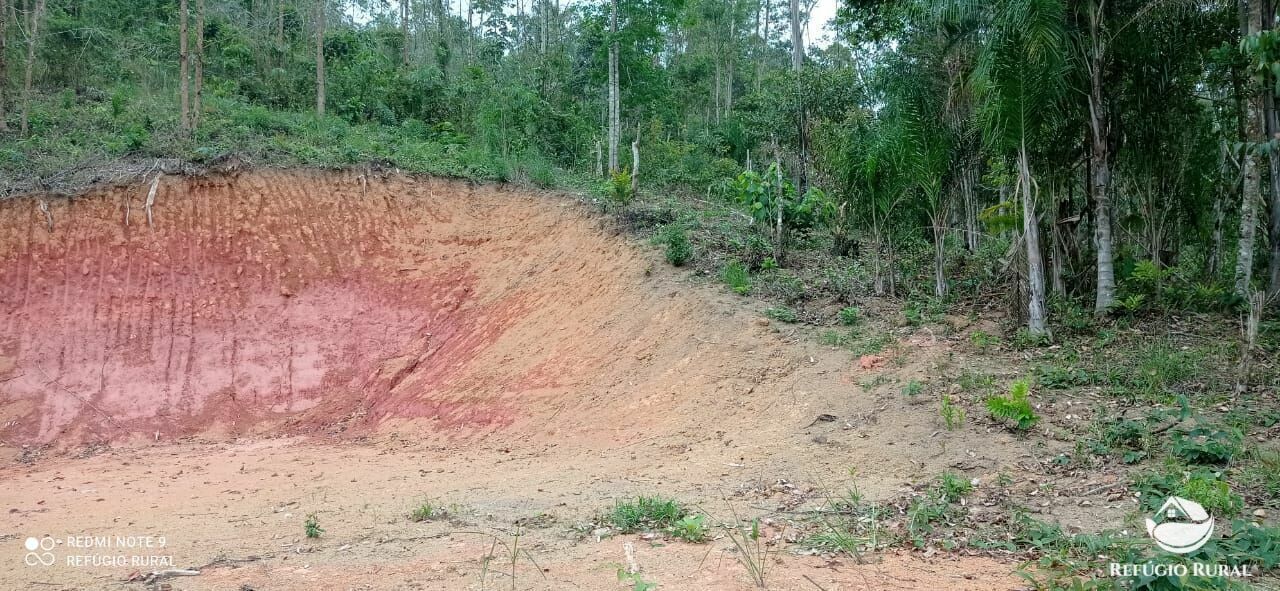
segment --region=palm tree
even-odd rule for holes
[[[1065,13],[1061,0],[998,0],[989,4],[992,17],[990,29],[974,75],[974,82],[980,98],[979,114],[986,141],[994,152],[1015,155],[1017,178],[1014,195],[1021,200],[1028,289],[1028,329],[1033,336],[1049,335],[1047,311],[1045,305],[1045,274],[1040,242],[1036,202],[1037,186],[1033,178],[1028,147],[1042,138],[1045,125],[1053,107],[1065,94],[1064,74],[1066,69]]]

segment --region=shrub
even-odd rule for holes
[[[1005,421],[1011,421],[1018,430],[1025,431],[1030,429],[1038,422],[1039,417],[1034,411],[1028,399],[1030,384],[1025,380],[1017,380],[1011,386],[1008,396],[994,395],[986,399],[987,408],[994,419]]]
[[[684,265],[692,258],[693,250],[690,242],[686,233],[683,229],[675,227],[669,227],[663,233],[660,239],[665,247],[665,257],[668,262],[674,266],[679,267]]]
[[[847,326],[852,326],[858,323],[860,319],[860,310],[855,307],[844,307],[839,312],[839,319],[841,324]]]
[[[613,202],[621,205],[625,205],[629,204],[634,196],[631,187],[631,175],[629,171],[623,170],[611,174],[606,184],[605,189],[606,196]]]

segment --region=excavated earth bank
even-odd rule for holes
[[[647,579],[666,589],[746,589],[752,585],[727,543],[654,545],[631,536],[595,538],[588,520],[618,497],[657,493],[681,498],[720,518],[788,505],[789,483],[839,480],[855,466],[868,494],[883,496],[959,462],[1001,463],[982,436],[958,434],[939,451],[927,413],[890,412],[868,393],[848,355],[790,339],[722,292],[693,286],[570,201],[453,181],[368,177],[357,172],[260,171],[236,176],[161,179],[150,198],[148,185],[100,189],[75,198],[27,197],[0,202],[0,434],[3,444],[0,588],[144,589],[128,578],[164,567],[200,567],[201,575],[168,580],[174,589],[510,589],[510,578],[483,566],[494,536],[508,536],[518,522],[533,561],[518,563],[518,589],[615,589],[627,542]],[[771,578],[774,589],[829,589],[1018,588],[1010,566],[987,559],[888,554],[869,566],[784,555]],[[450,508],[451,518],[415,523],[405,516],[425,499]],[[326,533],[315,541],[301,537],[307,515],[315,515]],[[126,538],[165,537],[164,546],[130,547]],[[28,537],[52,546],[29,554]],[[829,412],[841,422],[814,421]]]

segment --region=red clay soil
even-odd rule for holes
[[[30,197],[0,202],[0,441],[0,588],[135,589],[132,566],[65,564],[74,536],[166,535],[175,567],[201,567],[201,575],[171,580],[175,589],[483,589],[510,586],[484,566],[489,536],[524,528],[523,546],[548,569],[544,578],[526,570],[520,589],[615,589],[625,541],[635,542],[642,572],[671,589],[744,589],[752,587],[726,539],[663,550],[635,537],[595,537],[591,516],[623,497],[652,493],[676,497],[724,520],[822,500],[795,492],[816,485],[844,486],[851,466],[868,498],[886,498],[951,468],[984,480],[1031,453],[1021,443],[975,430],[942,431],[933,411],[896,403],[898,386],[874,376],[890,371],[926,372],[950,345],[936,342],[889,368],[862,369],[847,353],[795,338],[792,329],[768,325],[737,296],[693,284],[571,201],[452,181],[367,178],[355,172],[262,172],[233,176],[162,179],[149,209],[147,185],[102,189],[72,199]],[[810,589],[814,579],[828,589],[1016,589],[1010,566],[982,558],[886,556],[884,568],[794,556],[783,550],[774,588]],[[24,565],[23,540],[46,536],[59,542],[57,565]],[[452,521],[410,522],[404,516],[425,499],[452,507]],[[327,532],[316,541],[300,538],[306,515],[316,514]],[[788,533],[778,531],[778,549],[789,548]]]
[[[510,328],[532,313],[590,325],[592,313],[612,307],[608,286],[618,268],[635,264],[624,252],[584,243],[580,229],[556,223],[556,215],[534,214],[529,200],[455,183],[407,183],[372,189],[355,175],[261,174],[246,177],[162,181],[149,215],[144,187],[55,201],[15,200],[0,205],[0,379],[4,379],[0,438],[26,444],[113,442],[132,435],[166,439],[218,430],[228,433],[366,430],[389,418],[430,419],[434,430],[502,428],[521,416],[517,398],[537,397],[563,378],[556,344],[509,352],[497,381],[473,366]],[[555,272],[563,281],[531,286],[528,277]]]

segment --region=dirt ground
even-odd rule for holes
[[[901,354],[871,366],[762,318],[738,296],[697,284],[572,200],[453,181],[367,177],[357,172],[260,171],[236,176],[162,179],[149,206],[147,185],[104,189],[72,199],[23,198],[0,203],[0,502],[0,589],[141,589],[134,575],[171,568],[197,568],[201,574],[167,579],[173,589],[504,589],[512,586],[509,546],[517,541],[516,589],[619,589],[617,570],[634,566],[660,589],[745,589],[754,587],[727,538],[699,545],[602,533],[591,519],[618,499],[647,493],[675,497],[720,520],[782,513],[850,485],[850,468],[868,499],[889,499],[949,469],[986,484],[1002,471],[1019,475],[1056,450],[977,426],[946,432],[932,408],[902,403],[898,381],[958,361],[949,341],[925,334],[904,342]],[[1016,563],[978,556],[895,552],[853,559],[798,555],[786,520],[766,527],[777,553],[766,560],[772,589],[1017,589]],[[1044,502],[1043,515],[1086,530],[1120,513],[1102,500],[1084,512],[1070,499]],[[448,519],[411,523],[406,514],[426,499],[448,508]],[[318,540],[302,537],[309,514],[325,531]]]

